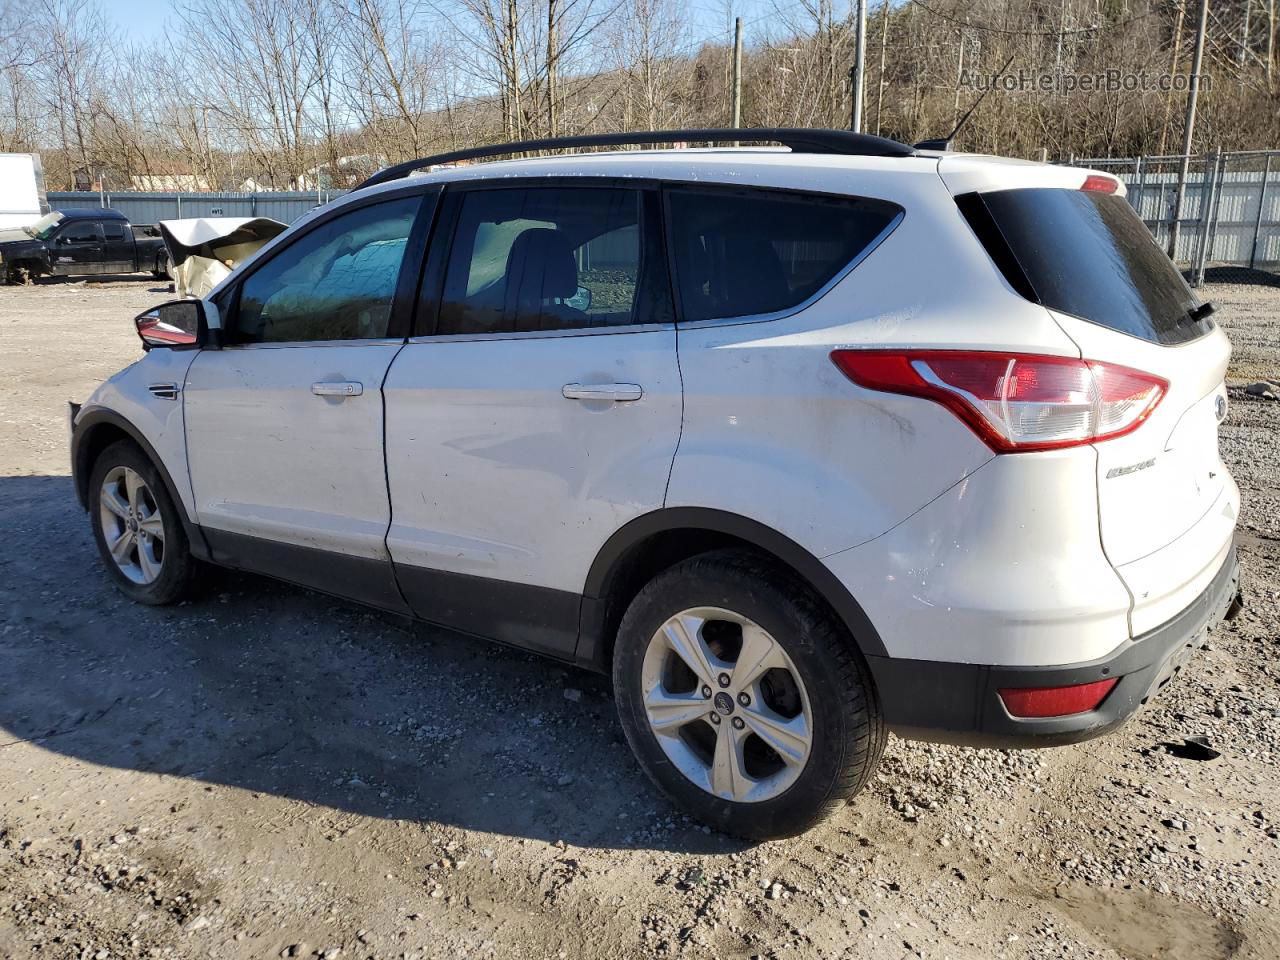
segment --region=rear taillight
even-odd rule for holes
[[[1009,714],[1021,718],[1043,718],[1067,716],[1095,710],[1118,683],[1118,678],[1109,678],[1083,684],[1052,687],[1024,688],[1000,688],[998,693]]]
[[[1120,436],[1137,428],[1161,400],[1169,384],[1161,378],[1114,364],[1072,358],[991,352],[926,350],[873,350],[834,350],[832,360],[854,383],[868,389],[930,399],[947,407],[996,452],[1028,452],[1092,443]]]

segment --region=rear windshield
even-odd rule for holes
[[[960,207],[997,264],[1018,292],[1048,307],[1151,342],[1171,345],[1198,338],[1213,328],[1211,320],[1192,317],[1198,301],[1176,268],[1123,197],[1100,192],[1051,188],[1031,188],[972,194],[957,198]]]

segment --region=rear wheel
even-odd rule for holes
[[[881,756],[886,736],[875,692],[861,660],[841,627],[788,572],[744,552],[721,552],[690,559],[659,575],[633,600],[620,627],[614,661],[615,694],[623,728],[644,769],[665,792],[698,819],[729,833],[761,840],[794,835],[821,821],[864,786]]]
[[[122,440],[107,447],[96,460],[90,479],[90,516],[94,537],[110,576],[127,596],[142,603],[161,605],[177,602],[188,594],[195,566],[177,507],[173,504],[158,470],[134,443]]]

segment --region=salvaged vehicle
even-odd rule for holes
[[[170,274],[175,284],[175,292],[178,297],[203,297],[225,279],[236,265],[250,256],[270,240],[287,229],[287,225],[270,218],[248,218],[219,217],[159,221],[158,228],[167,250]]]
[[[45,276],[109,275],[148,272],[159,278],[167,276],[167,257],[163,241],[154,227],[134,227],[122,213],[109,209],[87,208],[53,211],[30,226],[0,232],[0,278],[9,283],[24,283]]]
[[[1039,747],[1088,739],[1116,728],[1176,674],[1218,621],[1238,608],[1237,488],[1217,451],[1230,343],[1128,205],[1117,179],[1086,170],[946,152],[837,131],[738,129],[590,136],[482,148],[398,165],[307,216],[248,258],[206,297],[162,304],[136,320],[148,354],[101,386],[73,415],[72,471],[106,570],[125,595],[150,605],[179,601],[201,580],[201,561],[252,570],[611,674],[621,727],[648,775],[684,808],[715,827],[752,838],[796,834],[833,812],[870,780],[891,729],[906,737],[984,746]],[[407,178],[427,166],[514,152],[661,142],[766,141],[790,147],[614,152],[478,163]]]

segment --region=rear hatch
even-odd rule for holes
[[[1109,177],[1075,169],[1073,188],[1063,184],[1064,169],[1046,167],[1052,185],[972,190],[956,197],[958,204],[1013,287],[1024,296],[1042,304],[1079,347],[1083,358],[1123,365],[1165,379],[1165,395],[1143,423],[1130,433],[1096,444],[1100,531],[1103,548],[1135,598],[1131,626],[1139,634],[1178,613],[1212,577],[1229,546],[1237,494],[1218,453],[1218,425],[1226,412],[1225,374],[1231,349],[1226,337],[1129,205],[1120,186]]]

